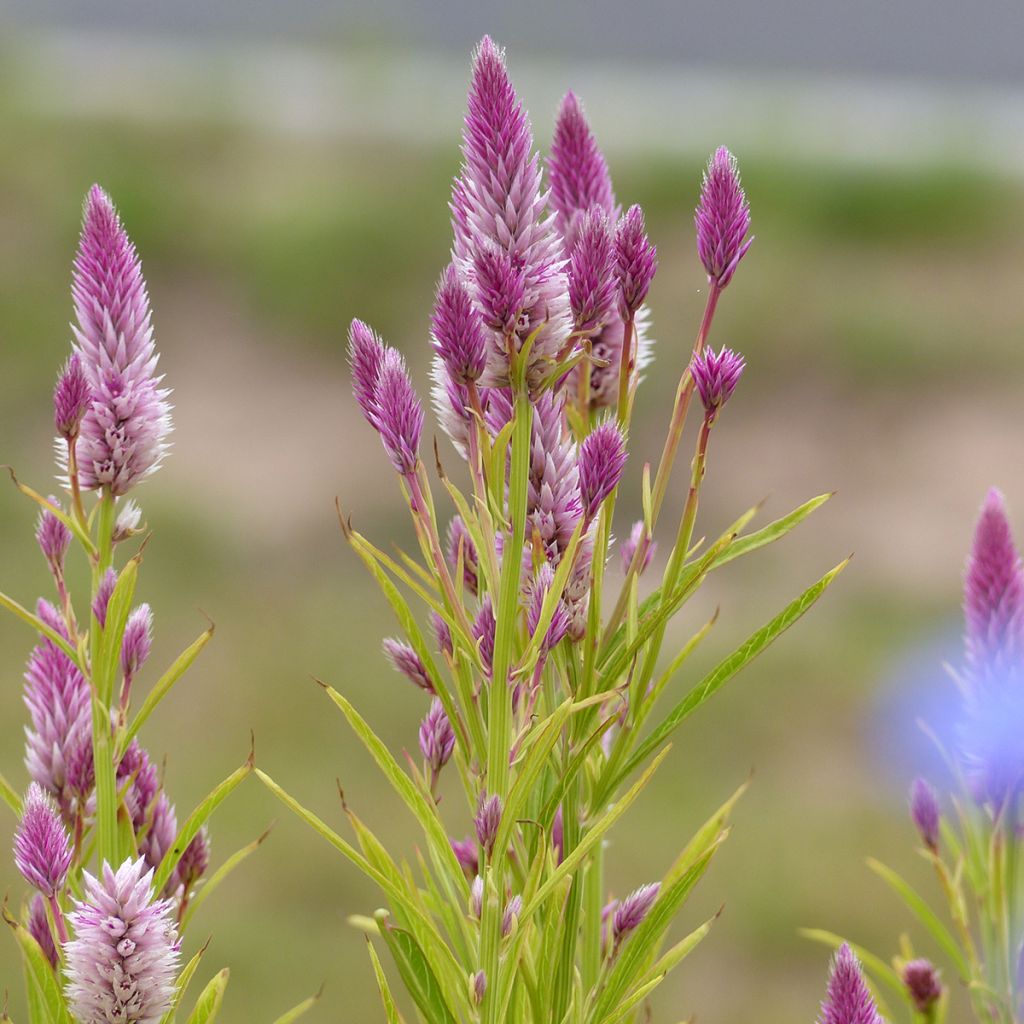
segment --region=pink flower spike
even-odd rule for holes
[[[580,447],[578,461],[580,489],[583,511],[588,521],[594,517],[604,500],[608,497],[618,484],[625,466],[627,456],[624,437],[619,426],[614,421],[606,421],[594,429],[586,438]]]
[[[34,781],[30,786],[23,802],[21,817],[14,841],[14,856],[16,865],[22,876],[46,898],[51,898],[64,888],[72,859],[72,849],[58,809],[53,799]]]
[[[615,269],[619,290],[619,311],[624,320],[632,317],[644,302],[657,268],[657,249],[648,239],[642,210],[637,204],[630,207],[618,225],[615,238]]]
[[[419,746],[424,758],[432,773],[436,776],[451,758],[455,744],[455,735],[450,722],[439,699],[435,697],[419,728]]]
[[[690,370],[698,393],[704,406],[706,416],[709,422],[713,421],[721,408],[731,396],[745,368],[744,358],[730,349],[723,347],[717,354],[709,348],[694,356],[691,362]]]
[[[105,628],[107,611],[110,599],[117,584],[118,576],[113,568],[107,570],[101,579],[92,603],[92,611],[101,628]]]
[[[500,824],[503,809],[500,796],[496,794],[488,796],[486,792],[482,791],[479,796],[474,822],[477,838],[488,857],[490,857]]]
[[[845,942],[834,956],[825,1000],[822,1004],[817,1024],[884,1024],[865,981],[857,957]]]
[[[412,646],[396,638],[385,638],[382,644],[384,652],[396,670],[404,675],[415,685],[428,693],[432,694],[436,692],[434,684],[427,672],[426,668],[421,659]]]
[[[69,357],[59,375],[54,392],[54,418],[57,434],[66,440],[72,440],[78,436],[80,425],[91,403],[92,393],[89,383],[82,368],[80,357],[77,352],[73,352]]]
[[[924,845],[933,852],[938,852],[941,813],[935,791],[924,778],[917,778],[912,786],[910,793],[910,805],[911,817]]]
[[[58,955],[56,946],[46,910],[46,903],[42,896],[37,893],[33,898],[30,904],[28,919],[28,930],[40,947],[53,968],[57,968]]]
[[[700,201],[695,213],[698,253],[708,275],[708,280],[723,289],[728,285],[739,263],[753,242],[752,238],[745,240],[750,224],[750,211],[740,180],[737,162],[727,148],[721,146],[711,158],[704,175]]]
[[[382,442],[395,469],[405,477],[415,473],[424,418],[423,408],[410,380],[405,362],[397,350],[389,348],[385,351],[374,398],[376,424]]]
[[[636,889],[616,905],[612,917],[612,929],[615,946],[644,922],[658,897],[661,888],[660,883],[649,883]]]
[[[485,329],[470,293],[454,265],[450,264],[443,274],[438,286],[431,323],[433,346],[452,377],[461,384],[477,381],[484,372],[487,355],[487,339]]]
[[[374,331],[366,323],[354,318],[349,327],[349,355],[354,395],[367,420],[376,428],[375,416],[376,412],[375,399],[377,383],[384,357],[385,347]]]
[[[571,252],[568,273],[569,296],[577,330],[589,333],[610,322],[615,317],[616,289],[614,240],[607,215],[600,207],[594,207],[580,218],[576,240]]]
[[[71,541],[71,531],[48,509],[43,509],[39,515],[36,533],[36,540],[55,578],[60,580],[62,576],[65,556]],[[60,501],[51,495],[48,499],[51,505],[60,508]]]

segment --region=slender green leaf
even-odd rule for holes
[[[120,742],[118,749],[122,755],[143,725],[168,693],[189,668],[212,637],[215,627],[211,624],[192,644],[181,653],[158,680],[146,697],[130,726]]]
[[[162,892],[184,852],[216,809],[239,784],[252,773],[254,768],[253,755],[251,754],[245,763],[211,791],[192,813],[181,828],[171,849],[167,851],[156,872],[153,884],[154,892]]]
[[[190,982],[196,971],[209,943],[205,943],[191,959],[181,972],[177,980],[171,1006],[161,1019],[161,1024],[173,1024],[178,1009]]]
[[[228,968],[224,968],[212,978],[198,998],[194,1008],[188,1019],[188,1024],[212,1024],[219,1012],[230,973]]]
[[[371,941],[367,937],[367,947],[386,1014],[387,1024],[401,1024],[401,1019],[381,964]],[[379,927],[376,932],[379,934]]]
[[[115,675],[118,666],[124,632],[134,595],[141,555],[136,555],[127,562],[119,575],[108,602],[103,626],[101,630],[98,661],[93,667],[93,682],[99,692],[101,701],[107,707],[112,701]]]
[[[5,608],[31,627],[35,632],[44,636],[64,652],[79,669],[83,669],[83,664],[78,652],[71,646],[65,638],[35,615],[7,595],[0,592],[0,607]]]
[[[196,891],[192,897],[182,922],[182,931],[186,930],[194,915],[207,899],[226,879],[239,865],[258,849],[270,834],[271,829],[269,827],[256,839],[238,850],[227,859]]]
[[[20,819],[21,813],[21,800],[17,793],[3,775],[0,773],[0,800],[7,804],[14,813],[16,818]]]
[[[10,915],[5,906],[2,910],[3,920],[11,927],[22,956],[31,1000],[34,994],[33,1007],[39,1011],[42,1020],[48,1024],[70,1024],[71,1019],[56,975],[49,961],[37,942],[26,929]]]
[[[96,549],[91,539],[74,516],[69,515],[38,492],[19,481],[12,466],[5,466],[13,482],[20,491],[35,502],[43,509],[51,513],[71,531],[83,546],[90,556],[95,555]]]
[[[899,895],[909,909],[918,919],[953,962],[964,981],[971,979],[970,968],[965,955],[952,935],[922,897],[897,873],[872,857],[867,862],[869,867]]]
[[[811,499],[787,515],[744,537],[739,537],[715,560],[714,567],[720,566],[752,551],[772,543],[784,536],[803,520],[832,497],[834,491]]]
[[[378,911],[376,916],[382,937],[390,950],[409,993],[429,1024],[456,1024],[456,1020],[444,998],[440,985],[424,953],[410,932],[387,925],[387,911]]]
[[[720,663],[678,703],[658,727],[643,741],[621,769],[614,780],[603,787],[606,792],[628,775],[659,747],[683,721],[725,683],[803,615],[812,606],[848,563],[848,558],[830,571],[785,608],[782,612],[758,630]]]
[[[311,1009],[320,999],[323,993],[323,985],[319,991],[312,996],[304,1000],[275,1020],[273,1024],[292,1024]]]

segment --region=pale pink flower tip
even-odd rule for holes
[[[858,960],[848,944],[844,943],[834,956],[826,995],[821,1007],[818,1024],[884,1024],[865,980]]]
[[[725,347],[717,354],[709,348],[694,356],[691,362],[690,371],[709,420],[715,418],[718,412],[731,396],[744,370],[745,362],[742,356]]]
[[[80,244],[74,264],[72,292],[77,320],[74,332],[82,370],[91,390],[91,403],[82,420],[77,449],[80,483],[85,488],[106,487],[119,496],[158,468],[167,451],[171,423],[168,389],[160,388],[149,301],[138,255],[124,230],[112,202],[99,186],[93,186],[86,198]]]
[[[579,480],[582,505],[585,517],[589,520],[595,515],[603,501],[608,497],[618,484],[625,466],[627,455],[624,437],[618,425],[612,421],[607,421],[594,429],[586,438],[580,447],[578,459]]]
[[[34,781],[30,786],[23,802],[21,818],[14,840],[14,857],[17,868],[26,880],[48,898],[60,892],[64,887],[72,859],[71,845],[54,800]]]
[[[154,900],[151,886],[153,874],[142,858],[134,862],[127,860],[115,871],[105,862],[100,880],[85,872],[85,897],[68,917],[76,937],[65,947],[68,982],[66,992],[74,1017],[81,1024],[155,1024],[165,1015],[173,1000],[180,953],[178,935],[172,919],[174,902],[163,899]]]
[[[737,162],[727,148],[721,146],[711,158],[704,175],[700,201],[695,213],[698,253],[708,275],[708,279],[722,289],[729,283],[740,261],[754,240],[745,238],[750,226],[750,211],[740,180]]]

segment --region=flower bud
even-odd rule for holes
[[[689,367],[698,393],[704,406],[707,419],[711,423],[717,416],[719,411],[732,395],[745,367],[744,358],[728,348],[723,347],[718,354],[709,348],[694,356]]]
[[[595,516],[602,502],[608,497],[618,484],[625,466],[627,455],[624,438],[618,425],[613,421],[606,421],[594,429],[585,439],[579,449],[578,461],[580,492],[584,515],[588,521]]]
[[[624,320],[632,318],[644,301],[657,268],[656,248],[647,237],[643,213],[639,206],[633,205],[620,221],[615,235],[615,274],[619,289],[619,311]]]
[[[435,697],[419,728],[419,745],[425,761],[435,776],[451,758],[455,744],[455,736],[449,720],[439,699]]]
[[[912,785],[909,798],[911,817],[925,846],[933,852],[937,852],[939,843],[939,827],[941,814],[936,793],[924,778],[918,778]]]
[[[939,972],[931,962],[926,959],[917,959],[904,964],[902,972],[902,979],[918,1012],[924,1014],[928,1013],[944,993]]]
[[[489,857],[491,855],[502,815],[502,800],[497,794],[489,796],[483,790],[479,797],[476,813],[474,819],[474,824],[478,841]]]

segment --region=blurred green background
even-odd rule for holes
[[[740,156],[758,240],[720,305],[712,340],[742,349],[750,367],[714,437],[699,530],[714,533],[762,497],[770,518],[827,489],[839,494],[787,541],[722,570],[674,627],[680,641],[720,604],[716,633],[675,686],[681,689],[812,580],[853,550],[854,562],[820,606],[685,726],[665,767],[610,842],[609,881],[616,895],[662,873],[694,828],[753,771],[732,835],[685,915],[679,933],[725,902],[712,936],[653,998],[654,1020],[755,1020],[770,1024],[812,1019],[822,990],[827,953],[796,935],[800,925],[827,926],[890,956],[909,919],[863,864],[871,852],[934,891],[905,819],[904,797],[914,766],[916,684],[944,689],[939,656],[955,650],[961,564],[983,489],[998,482],[1018,516],[1023,512],[1024,192],[1019,163],[998,161],[998,112],[987,96],[941,82],[887,91],[885,81],[742,74],[673,64],[558,62],[520,46],[509,58],[545,149],[561,89],[580,90],[609,155],[620,201],[643,203],[662,264],[651,295],[658,358],[641,392],[626,486],[637,495],[643,461],[657,459],[674,389],[702,311],[704,281],[694,252],[691,216],[705,154],[725,142]],[[337,778],[353,808],[401,852],[413,851],[414,825],[310,679],[316,674],[346,692],[390,745],[412,749],[424,701],[385,664],[378,640],[395,629],[385,602],[341,540],[332,503],[336,494],[359,528],[381,546],[412,541],[387,461],[350,397],[344,354],[345,325],[358,314],[406,352],[423,393],[427,391],[427,321],[435,281],[451,244],[446,205],[457,164],[467,53],[412,58],[371,38],[262,50],[260,41],[133,42],[116,35],[50,35],[38,29],[5,45],[0,78],[0,458],[40,489],[52,488],[50,389],[70,340],[68,287],[82,196],[95,179],[111,192],[143,257],[166,381],[175,390],[175,448],[164,469],[138,491],[152,533],[138,594],[154,607],[157,633],[148,681],[213,618],[216,638],[143,734],[182,816],[245,756],[253,729],[259,764],[340,829]],[[310,1021],[382,1019],[363,940],[344,919],[380,905],[370,885],[252,781],[227,803],[212,824],[215,863],[277,820],[270,839],[197,916],[188,950],[214,935],[202,974],[230,965],[226,1021],[268,1021],[326,981],[326,994]],[[34,509],[10,487],[0,486],[0,587],[26,604],[48,588],[45,567],[33,544]],[[21,677],[32,639],[20,624],[1,618],[0,772],[23,783]],[[16,1020],[25,1019],[16,950],[0,941],[0,980]],[[0,860],[0,888],[18,906],[25,888],[6,857]],[[450,800],[453,833],[469,827],[458,800]]]

